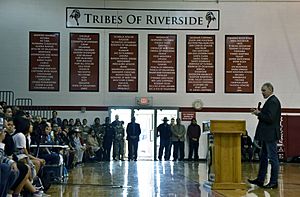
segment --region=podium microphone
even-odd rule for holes
[[[263,103],[259,102],[258,101],[258,105],[257,109],[260,110],[261,108],[261,104]]]

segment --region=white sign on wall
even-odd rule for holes
[[[174,10],[152,9],[120,9],[98,8],[86,8],[66,7],[66,28],[85,28],[108,29],[154,29],[177,30],[219,30],[220,10]]]

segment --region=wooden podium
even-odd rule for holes
[[[214,137],[214,143],[212,151],[212,170],[215,175],[215,179],[212,185],[212,189],[218,190],[241,189],[246,189],[246,184],[242,183],[241,176],[242,169],[241,168],[241,134],[245,132],[246,128],[246,122],[239,120],[210,120],[210,130]]]

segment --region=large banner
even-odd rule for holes
[[[81,91],[92,92],[99,91],[99,34],[93,33],[70,33],[70,74],[69,91]]]
[[[254,93],[254,35],[226,35],[225,38],[225,93]]]
[[[177,75],[176,71],[177,67],[177,35],[157,34],[149,34],[148,37],[148,92],[176,92],[176,81]]]
[[[138,34],[110,34],[109,37],[109,92],[138,92]]]
[[[186,35],[186,62],[187,60],[186,67],[186,93],[215,93],[215,35]]]
[[[87,28],[110,29],[158,29],[171,30],[175,29],[186,30],[219,30],[219,20],[220,15],[219,10],[176,10],[154,9],[124,9],[102,8],[89,8],[67,7],[66,10],[66,28]]]
[[[60,35],[58,32],[30,32],[29,35],[29,91],[59,91],[59,57],[60,49],[59,51]]]

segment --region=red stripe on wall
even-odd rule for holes
[[[19,106],[21,109],[26,110],[47,110],[68,111],[81,111],[83,107],[87,111],[108,111],[109,106]],[[189,111],[202,112],[218,112],[223,113],[221,112],[228,113],[249,113],[251,108],[239,108],[231,107],[233,108],[223,107],[225,108],[219,107],[210,107],[202,108],[201,110],[197,110],[191,107],[179,107],[179,112]],[[282,113],[300,113],[300,108],[282,108]],[[159,108],[164,108],[160,106]],[[154,107],[152,108],[156,108],[158,107]]]

